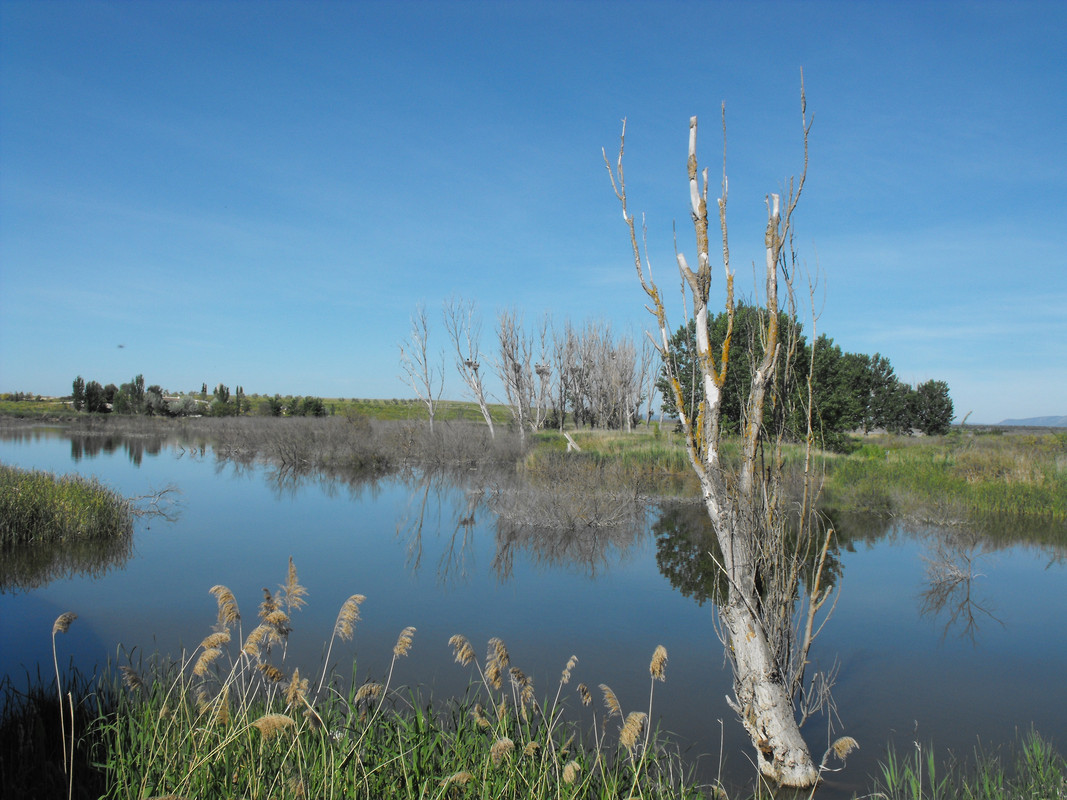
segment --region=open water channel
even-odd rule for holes
[[[626,711],[648,709],[649,659],[659,643],[668,649],[667,681],[656,685],[653,717],[705,777],[750,778],[749,745],[726,701],[731,679],[715,629],[713,603],[705,598],[699,511],[653,506],[639,525],[549,532],[502,521],[483,500],[485,489],[452,477],[412,474],[369,481],[289,476],[267,466],[243,466],[173,443],[73,438],[62,429],[40,427],[0,433],[0,462],[25,468],[93,475],[127,496],[145,495],[170,484],[181,490],[177,520],[149,519],[138,523],[131,549],[108,565],[58,567],[58,574],[43,580],[4,565],[0,590],[0,672],[24,683],[26,672],[51,670],[51,623],[63,611],[79,614],[69,633],[58,640],[60,659],[85,669],[157,652],[175,655],[194,648],[216,622],[216,602],[207,590],[219,583],[233,590],[249,631],[264,589],[284,582],[291,555],[310,604],[295,614],[285,665],[317,676],[339,607],[352,593],[366,594],[354,641],[335,643],[331,661],[346,676],[355,660],[358,680],[384,677],[398,633],[409,624],[417,628],[412,653],[398,664],[393,683],[420,687],[437,699],[462,694],[473,674],[454,662],[447,639],[460,632],[483,654],[490,636],[504,640],[516,665],[533,678],[539,696],[554,692],[569,656],[580,659],[569,687],[571,709],[588,719],[573,690],[578,683],[611,685]],[[814,669],[838,668],[832,736],[851,734],[862,746],[818,796],[847,796],[864,790],[891,742],[900,752],[933,742],[939,752],[968,756],[979,744],[988,752],[1035,728],[1062,751],[1067,743],[1067,549],[1061,545],[1005,544],[970,531],[910,530],[878,520],[851,521],[835,555],[839,572],[837,608],[812,651]],[[941,550],[972,576],[938,606],[931,604],[928,564]],[[810,720],[803,731],[818,758],[828,742],[828,718]]]

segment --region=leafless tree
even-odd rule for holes
[[[443,351],[436,357],[430,352],[428,344],[429,324],[425,307],[420,303],[411,319],[411,331],[408,341],[400,344],[400,362],[404,373],[403,378],[412,388],[421,402],[427,407],[430,431],[433,430],[435,416],[439,399],[443,389]]]
[[[550,322],[548,315],[544,315],[538,327],[536,342],[537,350],[536,359],[533,365],[533,372],[536,377],[536,389],[532,406],[532,412],[531,427],[533,431],[541,429],[545,424],[552,395],[553,377],[549,340]]]
[[[521,441],[525,443],[526,429],[532,418],[532,406],[534,401],[533,346],[514,311],[504,310],[498,316],[497,334],[499,346],[498,359],[495,365],[498,376],[504,388],[507,403],[511,409],[514,421],[519,431]]]
[[[444,318],[446,329],[456,351],[456,365],[461,377],[476,401],[489,430],[491,437],[496,438],[491,414],[487,403],[481,369],[480,343],[481,333],[481,320],[477,315],[474,301],[453,298],[447,300],[444,305]]]
[[[727,179],[724,166],[718,210],[728,329],[716,353],[710,343],[708,306],[712,279],[707,202],[708,172],[699,173],[696,149],[697,117],[690,118],[688,168],[690,207],[696,240],[697,264],[693,271],[683,253],[676,252],[678,268],[693,307],[701,388],[695,405],[685,396],[668,358],[664,358],[685,438],[688,455],[722,554],[721,568],[728,585],[727,597],[719,608],[720,632],[734,672],[734,697],[727,700],[752,738],[760,773],[784,786],[809,787],[818,781],[819,771],[800,732],[795,703],[804,707],[804,671],[811,642],[826,618],[815,619],[831,592],[821,581],[832,529],[823,534],[813,523],[814,468],[808,459],[803,496],[792,509],[782,478],[784,422],[789,400],[776,379],[791,338],[778,328],[783,301],[795,322],[793,283],[796,265],[792,239],[793,214],[806,181],[809,127],[802,80],[801,93],[804,168],[798,180],[791,180],[784,207],[779,193],[767,196],[761,332],[763,359],[754,359],[744,420],[739,467],[727,467],[721,457],[720,412],[724,382],[730,365],[735,299],[726,221]],[[662,356],[667,356],[670,332],[660,291],[652,278],[627,201],[623,164],[626,127],[624,121],[615,168],[603,154],[627,226],[636,270],[657,322],[656,342]],[[835,742],[834,752],[847,751],[854,741],[846,737]],[[806,605],[798,613],[795,606],[804,583]],[[808,453],[812,442],[809,412]]]

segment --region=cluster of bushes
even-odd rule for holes
[[[282,397],[276,394],[274,396],[261,399],[256,406],[256,411],[259,415],[277,417],[285,416],[294,417],[323,417],[328,415],[332,412],[325,404],[322,398],[311,396]]]

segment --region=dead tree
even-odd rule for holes
[[[440,355],[439,364],[434,361],[428,346],[429,323],[425,307],[420,304],[411,319],[411,333],[408,341],[400,344],[400,362],[404,373],[403,378],[412,388],[421,402],[427,407],[430,431],[433,431],[435,414],[443,387],[443,351]]]
[[[499,355],[495,367],[499,378],[504,388],[506,400],[510,408],[523,445],[525,444],[526,429],[533,418],[534,395],[533,346],[515,313],[506,310],[499,313],[497,331],[499,347]]]
[[[487,404],[482,376],[480,372],[480,349],[481,323],[476,314],[474,301],[451,298],[444,304],[444,319],[447,332],[455,348],[457,358],[456,367],[477,403],[489,430],[491,438],[496,438],[491,414]]]
[[[813,786],[820,773],[800,732],[799,710],[806,717],[812,701],[805,696],[804,673],[808,651],[817,631],[816,614],[830,596],[820,581],[832,530],[824,535],[813,528],[813,493],[807,480],[797,514],[783,484],[783,407],[789,400],[780,388],[778,370],[790,338],[779,330],[782,299],[796,320],[793,298],[792,217],[806,180],[809,125],[801,83],[804,169],[798,180],[790,182],[784,209],[779,194],[768,195],[760,338],[764,357],[754,360],[742,429],[739,466],[726,466],[721,456],[720,413],[723,387],[730,364],[735,304],[726,219],[727,181],[724,167],[718,210],[728,330],[714,352],[710,341],[708,305],[712,280],[707,202],[708,172],[699,173],[696,151],[697,117],[690,119],[688,166],[690,205],[698,258],[694,271],[681,252],[676,252],[677,266],[692,303],[701,386],[695,404],[685,396],[669,356],[670,332],[662,299],[639,241],[633,215],[628,210],[623,170],[624,120],[616,168],[603,156],[628,229],[636,271],[658,325],[654,341],[664,360],[682,426],[689,460],[700,482],[702,498],[723,555],[720,567],[728,584],[727,599],[719,606],[720,634],[734,670],[734,698],[726,698],[752,738],[760,773],[780,784],[797,787]],[[832,749],[840,755],[855,742],[841,738]],[[796,604],[803,583],[806,607],[797,612]],[[810,479],[814,472],[808,459],[805,474]]]

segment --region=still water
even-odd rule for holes
[[[330,661],[346,676],[355,660],[358,680],[384,677],[398,633],[409,624],[417,628],[412,654],[398,664],[393,680],[441,698],[463,693],[472,675],[453,661],[448,638],[463,633],[481,654],[493,635],[507,643],[513,663],[533,678],[540,694],[554,693],[567,658],[579,656],[572,684],[610,684],[626,711],[647,709],[650,654],[661,643],[669,653],[666,683],[656,685],[653,715],[705,777],[718,775],[722,749],[724,777],[750,777],[747,740],[725,701],[731,680],[714,627],[714,610],[689,566],[679,567],[678,552],[699,554],[699,535],[680,548],[676,536],[701,515],[653,507],[641,525],[573,532],[527,530],[504,522],[486,504],[484,484],[417,474],[361,482],[292,477],[265,466],[238,466],[203,450],[143,440],[74,441],[60,428],[0,434],[0,463],[96,477],[127,496],[144,496],[171,484],[180,490],[177,519],[139,522],[130,554],[109,567],[61,575],[42,585],[6,584],[0,591],[0,673],[24,682],[26,672],[51,670],[51,624],[57,615],[72,610],[79,618],[58,643],[61,661],[87,668],[158,652],[175,655],[194,648],[215,623],[216,602],[207,590],[220,583],[233,590],[249,631],[265,587],[277,590],[292,556],[310,603],[295,614],[285,666],[318,675],[338,610],[351,593],[367,595],[353,642],[336,642]],[[862,746],[819,796],[846,796],[864,789],[890,741],[902,752],[918,741],[966,756],[980,743],[987,751],[1034,727],[1062,750],[1067,746],[1067,573],[1063,545],[999,545],[965,531],[906,530],[873,520],[851,524],[836,555],[841,575],[837,608],[812,651],[814,669],[838,668],[832,736],[851,734]],[[942,549],[974,577],[939,606],[931,604],[928,563]],[[827,745],[827,718],[818,717],[803,730],[817,757]]]

